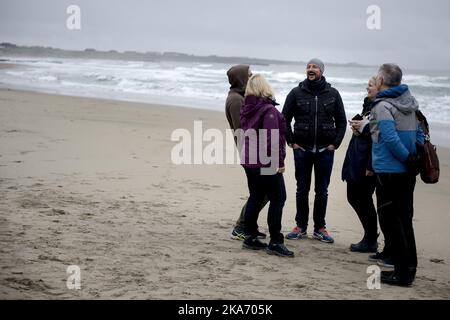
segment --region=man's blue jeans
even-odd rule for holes
[[[334,151],[326,149],[324,151],[315,153],[308,150],[294,149],[295,170],[295,174],[297,182],[296,205],[297,212],[296,219],[297,226],[305,230],[308,226],[309,214],[309,195],[312,173],[314,167],[315,187],[315,196],[313,213],[314,225],[314,231],[326,227],[325,217],[328,197],[328,188],[330,181],[334,158]]]

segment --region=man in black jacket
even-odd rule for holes
[[[340,145],[344,137],[346,129],[346,116],[340,93],[328,83],[323,75],[324,65],[320,59],[313,59],[307,63],[306,72],[307,78],[291,91],[287,97],[283,110],[283,114],[287,123],[286,139],[289,146],[293,148],[295,164],[295,172],[297,183],[296,205],[297,209],[296,218],[296,227],[287,235],[287,239],[298,239],[307,237],[307,230],[309,214],[309,205],[308,200],[313,166],[315,177],[315,196],[313,216],[314,220],[314,230],[313,237],[318,240],[329,243],[334,243],[333,238],[327,233],[325,219],[328,196],[328,192],[334,157],[334,152]],[[290,124],[294,118],[294,131]]]

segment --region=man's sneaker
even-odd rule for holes
[[[266,239],[267,237],[267,235],[266,234],[259,231],[257,231],[257,238],[260,239]]]
[[[292,239],[290,240],[297,239],[307,238],[307,233],[306,229],[301,228],[297,226],[291,232],[286,235],[286,239]]]
[[[411,286],[414,280],[413,276],[404,277],[400,277],[393,271],[381,271],[381,282],[384,283],[391,285],[404,286]]]
[[[333,243],[334,241],[334,239],[330,236],[325,228],[322,228],[317,231],[314,231],[313,236],[313,238],[323,242],[329,243]]]
[[[271,255],[277,255],[283,257],[294,257],[294,252],[288,250],[284,244],[268,244],[270,245],[266,248],[266,252]]]
[[[262,250],[267,248],[267,244],[262,242],[258,239],[254,237],[246,237],[246,238],[243,243],[243,248],[247,249],[256,250]]]
[[[394,263],[392,258],[391,257],[387,257],[383,259],[379,259],[377,262],[378,265],[383,267],[390,268],[394,268]]]
[[[241,241],[245,240],[245,236],[244,231],[237,228],[234,228],[232,232],[230,238],[234,240],[241,240]]]

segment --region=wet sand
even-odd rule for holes
[[[401,288],[382,285],[381,290],[367,290],[367,254],[350,253],[349,244],[360,240],[362,232],[358,219],[346,201],[346,186],[339,178],[348,139],[336,153],[327,217],[328,228],[336,242],[331,245],[312,240],[287,241],[287,246],[297,254],[294,259],[285,259],[257,252],[243,250],[239,241],[229,239],[230,231],[248,194],[244,173],[239,165],[173,165],[170,156],[174,144],[170,139],[173,129],[184,128],[193,131],[193,120],[203,120],[204,128],[228,129],[224,114],[211,111],[135,103],[61,96],[0,89],[0,299],[320,299],[450,299],[450,293],[450,168],[450,150],[439,147],[442,175],[440,184],[431,186],[418,182],[415,195],[415,228],[419,260],[417,279],[412,288]],[[285,178],[288,197],[283,218],[283,232],[289,231],[293,226],[295,211],[295,183],[292,154],[288,152]],[[81,290],[68,290],[66,268],[75,264],[81,268]],[[265,209],[259,221],[262,230],[267,232]]]

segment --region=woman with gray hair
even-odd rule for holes
[[[372,77],[369,81],[366,89],[368,94],[364,100],[362,113],[355,116],[349,123],[353,133],[351,140],[348,147],[342,171],[342,180],[347,182],[347,198],[349,203],[358,215],[364,230],[364,235],[361,241],[355,244],[351,244],[350,250],[354,252],[377,252],[378,245],[377,240],[378,236],[377,225],[377,213],[374,205],[373,196],[376,184],[376,179],[372,168],[371,159],[372,143],[368,117],[369,116],[372,103],[375,98],[378,91],[376,85],[376,77]]]

